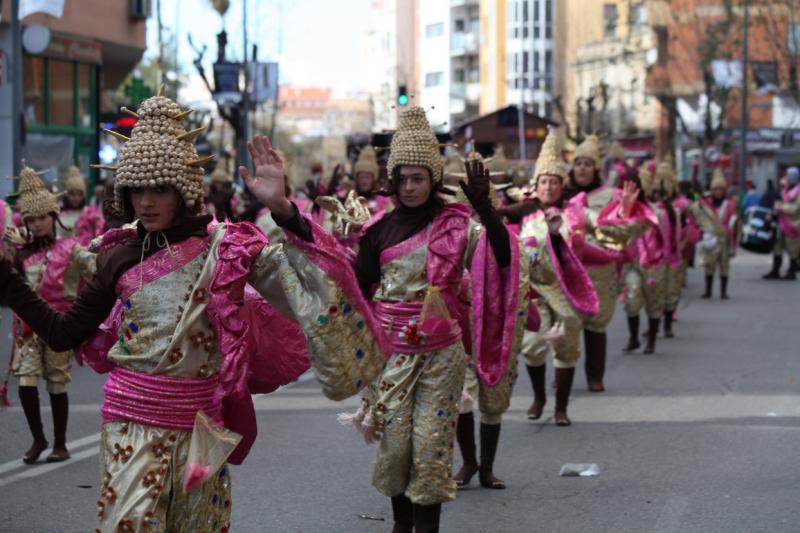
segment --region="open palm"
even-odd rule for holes
[[[285,195],[284,170],[282,161],[266,136],[255,136],[248,144],[248,149],[255,168],[255,178],[253,178],[247,168],[240,166],[240,172],[247,187],[259,201],[276,214],[286,213],[286,208],[290,205]]]

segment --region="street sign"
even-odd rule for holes
[[[249,77],[251,85],[251,102],[255,102],[276,101],[278,97],[278,63],[272,62],[252,62],[248,64],[250,68]]]
[[[241,65],[237,63],[218,62],[213,64],[214,74],[214,99],[220,103],[229,105],[236,104],[241,101],[242,97],[240,82],[240,77]]]

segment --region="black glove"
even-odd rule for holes
[[[483,163],[477,160],[465,162],[465,164],[468,180],[466,183],[462,180],[458,181],[460,186],[470,203],[477,213],[482,215],[493,210],[489,194],[490,186],[489,171],[484,167]]]

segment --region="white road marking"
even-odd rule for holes
[[[73,453],[70,460],[57,463],[46,463],[40,466],[28,467],[27,469],[0,480],[0,488],[20,480],[34,478],[49,473],[53,471],[70,465],[87,458],[95,456],[99,453],[99,446],[95,446],[74,454]]]
[[[68,442],[67,443],[67,449],[71,451],[79,449],[87,445],[99,442],[100,435],[99,433]],[[24,467],[30,469],[36,468],[34,466],[25,464],[21,458],[0,465],[0,475]],[[46,452],[42,454],[45,456]]]

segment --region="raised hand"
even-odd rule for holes
[[[638,198],[639,193],[639,189],[633,181],[626,181],[624,185],[620,201],[622,206],[622,212],[625,217],[629,216],[634,205]]]
[[[468,179],[466,183],[460,179],[459,184],[470,203],[476,212],[480,213],[488,209],[492,209],[491,201],[489,195],[490,186],[489,171],[484,166],[482,162],[477,160],[464,162]]]
[[[289,218],[293,213],[292,203],[286,198],[284,176],[285,172],[280,158],[277,153],[272,147],[269,140],[266,136],[256,136],[246,144],[255,168],[255,179],[251,176],[247,168],[241,166],[239,170],[247,187],[259,201],[261,201],[277,218]]]

